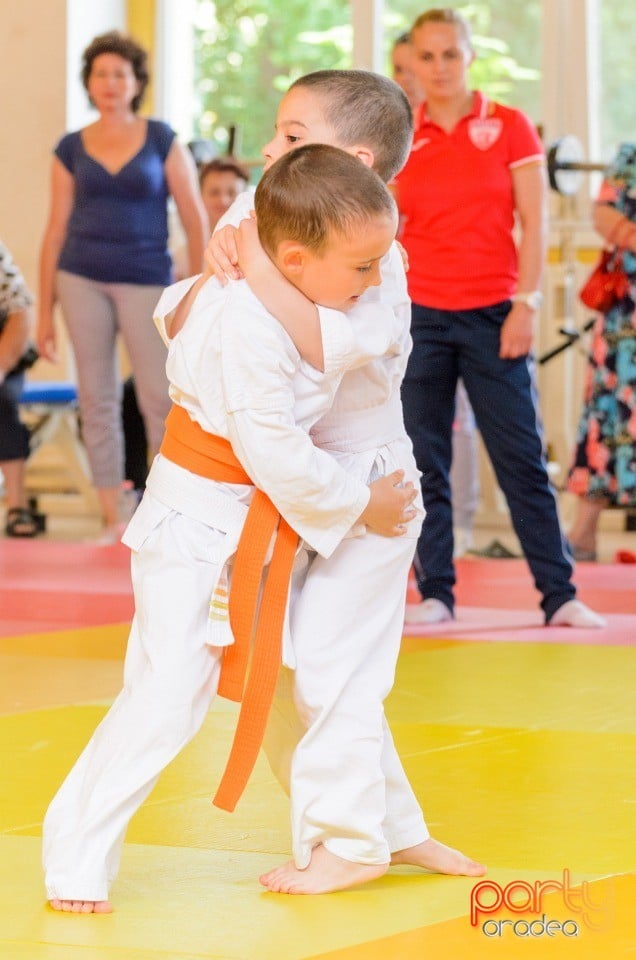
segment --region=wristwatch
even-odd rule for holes
[[[526,304],[531,310],[539,310],[543,304],[543,295],[540,289],[528,292],[522,292],[514,294],[511,298],[512,302],[520,302]]]

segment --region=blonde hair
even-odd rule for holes
[[[269,254],[274,254],[283,240],[298,241],[318,254],[328,245],[331,235],[349,236],[366,228],[370,219],[395,217],[395,203],[381,178],[357,158],[336,147],[320,144],[308,144],[283,155],[263,175],[254,194],[259,237],[264,248]]]
[[[419,15],[412,25],[409,36],[412,38],[413,32],[417,29],[428,23],[435,23],[450,24],[456,26],[466,43],[468,48],[472,50],[472,32],[469,22],[455,9],[448,7],[441,8],[432,8]]]

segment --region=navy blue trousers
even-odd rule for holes
[[[547,474],[532,355],[512,360],[498,358],[501,327],[512,306],[508,300],[489,307],[466,311],[443,311],[412,304],[412,347],[402,391],[405,425],[413,443],[417,464],[422,474],[422,491],[426,515],[417,548],[416,569],[422,598],[437,598],[453,611],[455,575],[453,561],[452,509],[449,476],[451,463],[454,402],[457,379],[462,378],[498,482],[506,498],[514,528],[539,591],[546,620],[577,593],[571,581],[573,566],[567,542],[561,530],[555,495]]]
[[[19,401],[24,381],[24,373],[8,374],[6,378],[0,385],[0,462],[18,460],[26,460],[29,455],[29,431],[21,421],[19,415]]]

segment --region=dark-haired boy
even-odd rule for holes
[[[198,731],[220,683],[233,700],[245,682],[245,697],[255,711],[245,715],[248,731],[229,780],[225,776],[216,798],[219,806],[233,807],[258,747],[258,726],[269,704],[259,688],[263,678],[276,679],[281,639],[269,622],[282,614],[298,537],[327,557],[354,523],[364,523],[387,537],[399,536],[416,512],[409,507],[416,491],[400,486],[404,474],[398,469],[371,485],[345,472],[334,459],[311,443],[307,431],[328,407],[345,368],[386,350],[388,333],[378,329],[373,352],[355,342],[342,318],[369,286],[379,283],[379,262],[391,244],[397,219],[394,203],[379,178],[338,149],[316,145],[282,159],[263,177],[255,199],[264,204],[260,238],[280,271],[303,295],[324,301],[325,372],[320,374],[303,364],[289,336],[242,281],[223,289],[213,278],[200,285],[188,318],[170,342],[167,367],[173,404],[161,450],[149,473],[145,495],[123,538],[132,551],[132,574],[136,608],[126,655],[124,687],[49,807],[43,829],[47,895],[54,910],[109,913],[108,889],[117,872],[124,833],[130,818],[151,790],[160,772]],[[258,620],[246,598],[259,585],[272,531],[278,527]],[[165,292],[156,312],[165,316],[193,282],[189,279]],[[248,654],[253,626],[256,630],[254,659],[247,680],[234,652]],[[263,542],[263,554],[253,558],[254,542]],[[303,218],[296,217],[299,202],[304,206]]]
[[[265,747],[274,772],[290,791],[294,860],[260,878],[272,892],[323,893],[365,882],[385,873],[391,863],[410,863],[442,873],[482,875],[484,867],[430,837],[422,813],[404,772],[384,717],[383,702],[391,688],[402,634],[407,580],[424,512],[408,525],[404,539],[392,541],[358,529],[327,558],[315,556],[292,606],[291,629],[293,675],[283,672]],[[367,292],[347,316],[362,338],[378,326],[394,331],[386,354],[345,374],[330,411],[311,429],[312,439],[354,476],[367,481],[399,467],[419,487],[419,476],[403,423],[400,388],[410,350],[410,306],[401,254],[394,243],[381,264],[382,285]],[[345,150],[388,182],[403,165],[411,145],[412,121],[409,103],[396,83],[378,74],[358,70],[314,72],[294,82],[280,103],[273,140],[263,148],[266,169],[280,157],[308,143],[327,143]],[[322,310],[302,297],[260,258],[240,262],[256,294],[284,324],[295,323],[303,337],[294,337],[303,357],[320,366],[320,345],[311,341],[311,330],[320,338]],[[218,278],[237,275],[238,255],[231,226],[213,236],[210,246]],[[235,223],[249,215],[250,197],[243,194],[220,223]]]

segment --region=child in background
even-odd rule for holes
[[[225,157],[211,160],[202,167],[199,174],[199,181],[201,197],[208,216],[210,231],[212,233],[223,215],[231,206],[239,194],[245,190],[249,181],[249,170],[232,157]]]
[[[211,160],[202,166],[199,173],[199,182],[201,198],[207,214],[211,233],[213,232],[219,220],[230,207],[238,195],[246,189],[249,179],[249,170],[230,156]],[[123,384],[122,413],[122,423],[125,445],[125,477],[139,494],[143,492],[148,471],[147,457],[148,453],[145,427],[137,401],[134,378],[130,375]],[[182,245],[172,252],[175,280],[183,279],[190,275],[187,245]]]
[[[6,503],[5,533],[8,537],[31,538],[39,532],[37,519],[28,507],[25,485],[25,469],[29,451],[29,432],[19,417],[19,399],[23,388],[25,364],[21,362],[29,343],[33,330],[32,296],[8,249],[0,241],[0,487],[4,486]]]
[[[212,159],[199,168],[199,186],[201,197],[207,215],[211,234],[214,230],[220,219],[236,199],[238,195],[246,189],[249,181],[249,170],[231,156]],[[175,281],[191,276],[186,246],[181,245],[172,253]]]
[[[441,873],[482,875],[484,867],[430,837],[422,813],[402,768],[384,716],[383,702],[392,687],[403,627],[407,579],[422,519],[410,523],[404,539],[390,541],[360,530],[342,542],[329,558],[315,556],[295,586],[291,622],[293,672],[283,671],[264,747],[275,775],[290,792],[294,860],[260,878],[272,892],[324,893],[369,881],[383,874],[391,863],[410,863]],[[379,289],[369,290],[347,317],[362,329],[377,323],[395,327],[396,339],[384,356],[345,374],[331,409],[310,431],[314,444],[328,451],[351,475],[367,481],[390,470],[403,469],[407,478],[417,484],[419,476],[403,423],[400,388],[410,349],[410,306],[401,256],[395,243],[381,264],[382,282]],[[279,106],[274,139],[263,149],[267,168],[284,154],[310,142],[325,142],[343,148],[389,181],[404,163],[412,140],[411,110],[403,93],[393,81],[368,71],[334,71],[313,72],[293,83]],[[316,324],[316,307],[307,301],[290,306],[280,285],[274,271],[239,258],[232,227],[250,214],[250,197],[244,193],[221,222],[208,247],[207,259],[220,281],[243,273],[281,322],[304,309],[307,324]]]
[[[50,805],[43,828],[47,893],[54,910],[109,913],[108,888],[117,874],[123,838],[129,819],[151,790],[160,772],[198,731],[220,682],[232,699],[232,684],[245,681],[235,655],[247,655],[256,612],[243,606],[247,595],[258,586],[271,533],[262,523],[281,520],[256,628],[253,668],[246,680],[245,702],[259,709],[262,678],[275,678],[281,640],[280,631],[269,632],[274,614],[282,616],[288,583],[278,577],[291,569],[298,534],[320,554],[329,555],[356,520],[387,536],[399,536],[416,513],[409,506],[416,494],[412,487],[398,488],[404,474],[399,470],[371,485],[345,472],[332,457],[314,447],[306,432],[328,407],[346,366],[386,350],[390,332],[369,329],[366,344],[358,344],[341,312],[350,310],[367,287],[380,283],[379,261],[391,244],[397,219],[394,203],[379,178],[337,149],[316,145],[283,158],[263,178],[255,195],[261,241],[279,270],[305,296],[323,301],[324,375],[303,364],[289,336],[242,281],[223,288],[214,280],[200,282],[190,315],[170,343],[167,367],[173,404],[160,454],[149,473],[146,493],[123,538],[132,551],[132,574],[136,607],[125,663],[124,688]],[[231,810],[254,758],[239,754],[238,783],[224,777],[215,802]],[[188,280],[166,290],[156,310],[164,320],[194,281]],[[257,534],[263,533],[263,556],[251,554]]]

